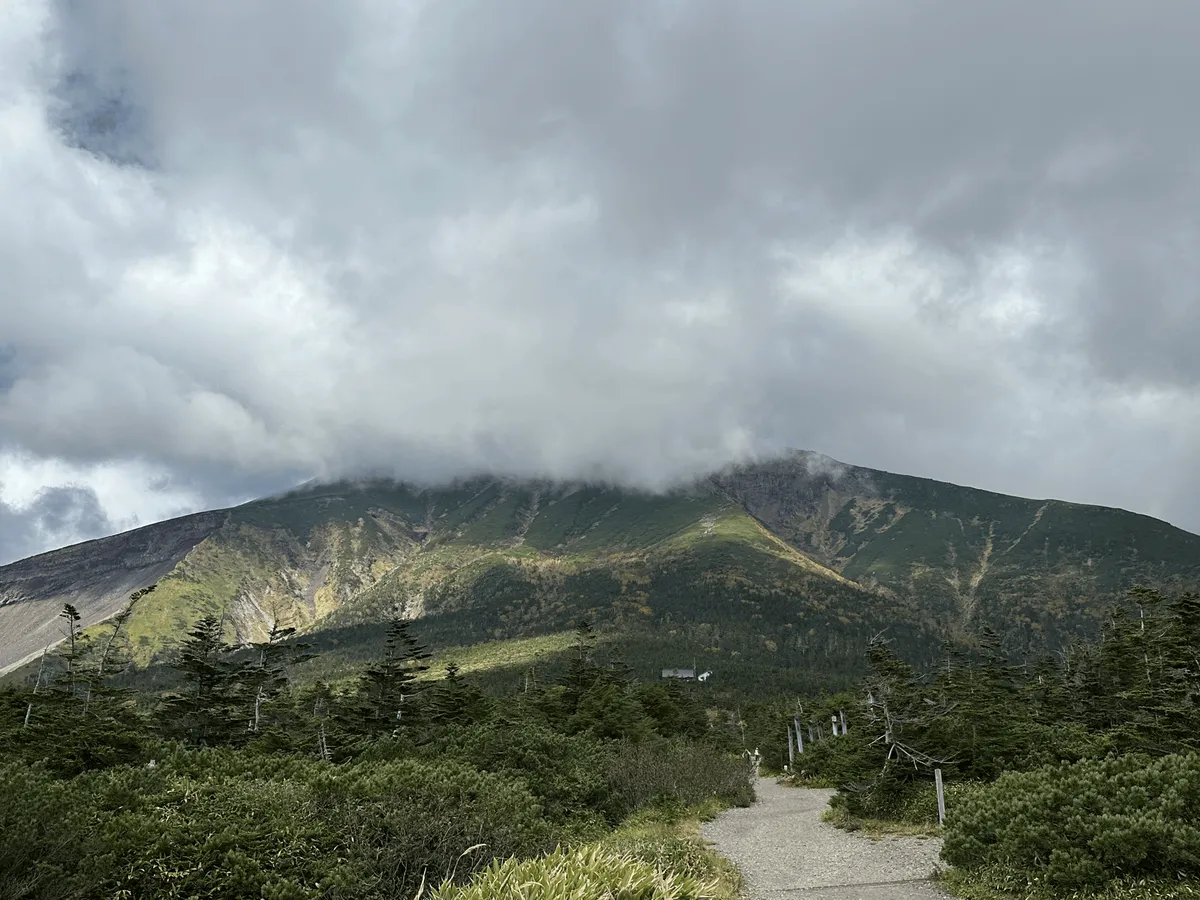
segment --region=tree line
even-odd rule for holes
[[[588,621],[578,624],[566,664],[553,679],[526,679],[514,696],[492,696],[449,661],[437,677],[427,677],[431,655],[406,619],[395,615],[379,625],[385,636],[379,654],[344,684],[296,684],[291,676],[297,666],[315,657],[311,645],[298,637],[294,628],[274,624],[262,641],[233,645],[222,618],[209,614],[193,624],[167,665],[166,690],[146,694],[121,685],[121,676],[133,667],[126,633],[128,609],[91,633],[81,630],[79,613],[68,603],[61,613],[64,642],[44,656],[30,685],[6,689],[0,696],[11,712],[0,735],[27,760],[41,760],[62,772],[79,772],[139,757],[144,741],[165,739],[196,747],[246,747],[298,753],[332,761],[351,760],[378,739],[425,743],[450,726],[468,726],[506,717],[531,718],[568,734],[585,734],[593,739],[637,741],[666,737],[712,741],[736,750],[736,732],[724,721],[712,722],[694,685],[640,683],[619,655],[598,663],[596,630]]]

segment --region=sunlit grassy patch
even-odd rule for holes
[[[431,900],[561,900],[565,898],[605,898],[609,900],[738,900],[742,881],[733,866],[703,845],[699,824],[720,810],[717,804],[705,807],[674,811],[649,809],[631,818],[610,835],[586,846],[571,848],[563,847],[536,859],[496,861],[463,886],[445,884],[428,895]]]
[[[525,900],[562,900],[566,898],[608,898],[616,900],[698,900],[719,897],[720,885],[714,880],[706,881],[687,876],[664,872],[628,853],[621,853],[599,845],[576,849],[559,849],[539,859],[519,861],[515,859],[494,863],[463,887],[447,885],[432,892],[430,900],[500,900],[506,898]]]
[[[498,668],[529,665],[568,649],[574,637],[574,632],[564,631],[550,634],[509,640],[491,641],[469,646],[451,647],[438,650],[430,661],[430,670],[421,674],[427,678],[440,678],[444,664],[451,662],[457,663],[462,674],[479,673]]]

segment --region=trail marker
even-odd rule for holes
[[[944,791],[942,775],[942,771],[939,767],[934,770],[937,797],[939,821],[939,825],[944,824],[945,814]]]

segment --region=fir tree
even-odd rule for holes
[[[641,705],[628,691],[624,685],[601,680],[594,683],[580,700],[575,711],[568,721],[568,732],[573,733],[590,733],[594,738],[638,741],[650,736],[654,730],[654,724]]]
[[[1002,651],[998,634],[985,627],[976,643],[977,665],[958,669],[956,682],[948,689],[946,699],[951,707],[941,732],[943,744],[948,744],[952,739],[959,752],[961,769],[974,777],[994,777],[1014,760],[1025,744],[1028,724],[1027,705],[1022,701],[1019,668],[1011,665]]]
[[[129,658],[126,649],[125,627],[132,614],[134,605],[139,599],[155,589],[155,584],[131,594],[128,604],[109,621],[109,634],[103,640],[98,657],[88,671],[83,708],[83,715],[95,714],[94,701],[99,699],[110,700],[126,696],[128,692],[111,688],[106,680],[129,665]]]
[[[179,656],[174,666],[184,681],[184,690],[166,697],[163,707],[163,722],[165,730],[196,744],[204,745],[224,741],[231,735],[238,688],[235,668],[230,657],[232,648],[224,640],[222,620],[210,615],[198,621],[180,649]]]
[[[252,644],[252,658],[236,672],[236,678],[241,683],[243,695],[247,698],[247,732],[258,735],[263,726],[266,707],[288,687],[288,668],[313,657],[308,651],[310,644],[288,641],[295,635],[296,629],[292,627],[282,627],[276,621],[271,627],[266,640]]]
[[[83,663],[89,642],[82,633],[80,625],[81,617],[75,607],[69,603],[64,606],[58,617],[63,621],[64,643],[56,655],[63,661],[65,668],[58,687],[73,700],[77,696],[81,681]]]
[[[565,689],[563,693],[564,712],[569,717],[577,711],[579,704],[586,693],[602,677],[603,671],[593,663],[592,656],[595,646],[595,636],[591,623],[585,620],[577,624],[575,639],[571,649],[571,656],[567,670],[560,682]]]
[[[452,662],[446,666],[444,678],[433,688],[428,707],[430,721],[436,725],[468,724],[480,721],[486,717],[488,709],[487,699],[478,688],[463,679],[460,674],[458,665]]]
[[[366,670],[360,678],[356,703],[350,713],[351,722],[359,730],[370,732],[392,732],[401,727],[414,724],[417,716],[417,703],[421,687],[416,676],[429,668],[422,662],[431,656],[409,632],[409,622],[397,616],[392,618],[388,624],[382,659]]]

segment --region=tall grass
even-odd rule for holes
[[[503,900],[509,898],[524,900],[558,900],[601,897],[611,900],[714,900],[722,895],[722,886],[717,879],[703,879],[688,875],[665,872],[629,853],[595,845],[576,849],[558,849],[538,859],[496,861],[477,875],[469,884],[461,886],[446,884],[430,893],[429,900]]]

